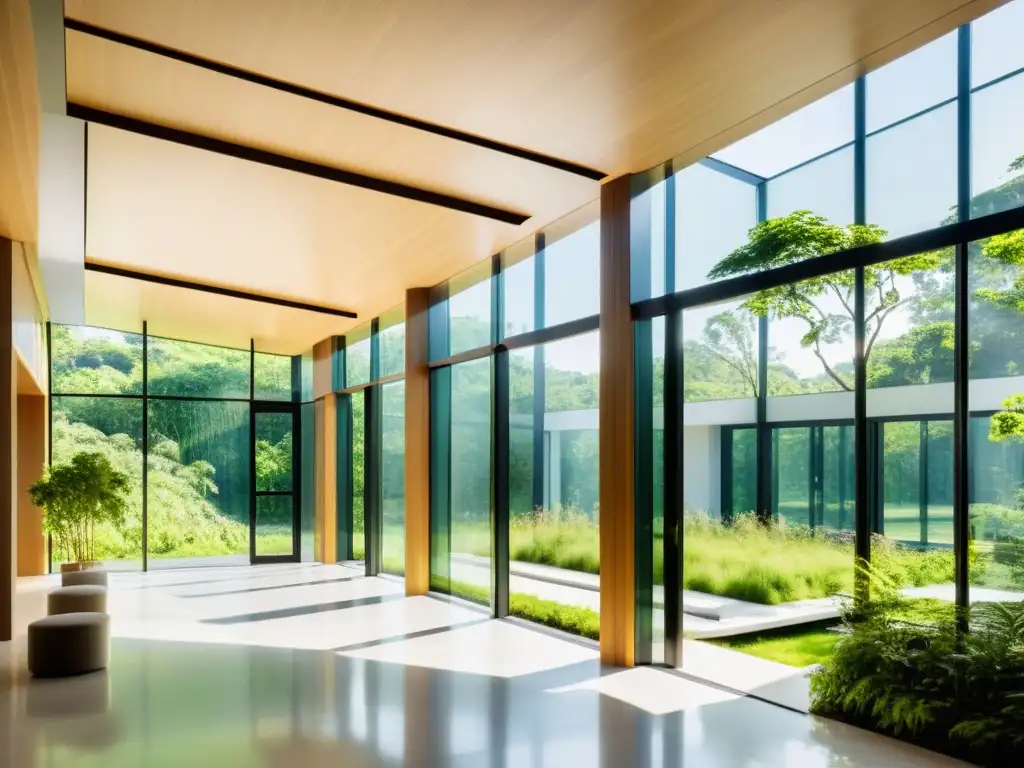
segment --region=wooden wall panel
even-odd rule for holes
[[[47,437],[48,430],[46,400],[45,396],[18,394],[17,402],[17,576],[43,575],[46,571],[46,541],[42,525],[42,510],[31,503],[28,492],[29,486],[41,478],[45,470]]]
[[[0,170],[0,236],[31,243],[36,242],[38,222],[38,186],[37,169],[39,153],[40,115],[32,25],[29,0],[5,0],[0,5]]]
[[[430,382],[428,362],[428,326],[429,292],[427,288],[414,288],[406,291],[405,380],[405,476],[406,542],[405,573],[406,595],[423,595],[429,590],[430,534]]]
[[[633,331],[630,310],[630,179],[624,175],[602,186],[601,207],[600,393],[599,426],[601,438],[599,492],[601,514],[600,527],[600,652],[603,663],[632,667],[635,656],[634,445],[634,364]]]
[[[332,392],[333,388],[332,367],[332,338],[325,338],[313,346],[313,398],[317,400]]]

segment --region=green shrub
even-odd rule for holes
[[[812,712],[845,720],[990,766],[1024,765],[1024,603],[975,604],[970,611],[970,632],[961,633],[949,607],[925,612],[899,596],[892,583],[875,577],[872,586],[873,601],[843,615],[845,635],[836,645],[832,656],[811,676]],[[912,619],[926,617],[930,624],[912,623]]]
[[[53,538],[56,550],[65,562],[83,562],[97,558],[96,537],[98,526],[102,536],[104,527],[118,529],[125,527],[128,504],[127,498],[131,487],[130,476],[118,470],[101,451],[78,451],[69,462],[56,464],[50,467],[43,478],[32,484],[28,490],[32,503],[44,509],[43,530]]]
[[[970,505],[970,512],[971,525],[976,539],[993,541],[1024,542],[1024,509],[1013,509],[1000,505],[984,503]]]
[[[181,464],[179,447],[174,441],[161,437],[151,445],[148,473],[148,521],[149,555],[153,557],[190,557],[248,553],[248,523],[224,515],[217,506],[218,488],[214,481],[212,465],[204,461]],[[142,557],[142,452],[133,439],[125,434],[107,435],[88,424],[70,421],[65,413],[55,410],[53,415],[52,436],[54,457],[62,458],[86,451],[103,455],[113,468],[129,478],[126,505],[122,518],[101,521],[95,525],[93,546],[95,558],[101,560],[134,559]],[[56,562],[74,559],[73,551],[65,551],[55,537],[53,557]],[[261,552],[265,546],[280,549],[281,543],[261,538]]]
[[[724,524],[703,514],[687,514],[684,518],[682,588],[767,605],[853,592],[854,545],[851,536],[820,530],[813,532],[805,526],[782,523],[764,527],[751,515],[740,516],[731,524]],[[600,573],[598,526],[588,517],[564,511],[557,515],[544,512],[512,518],[510,529],[511,560],[535,563],[590,573]],[[951,549],[918,550],[876,535],[873,539],[873,560],[877,570],[903,586],[921,586],[954,581],[954,559]],[[452,551],[490,557],[490,532],[487,526],[460,524],[452,530]],[[656,533],[653,554],[654,583],[663,583],[663,567],[660,535]]]

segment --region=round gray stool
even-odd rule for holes
[[[80,585],[60,587],[50,591],[47,596],[48,612],[50,616],[69,613],[106,613],[107,601],[107,589],[103,586],[82,584]]]
[[[30,672],[36,677],[66,677],[105,669],[109,661],[109,615],[102,613],[65,613],[41,619],[31,623],[28,628],[28,664]]]
[[[106,571],[95,569],[84,569],[86,570],[63,572],[61,574],[62,587],[81,585],[92,585],[107,586],[108,580]]]

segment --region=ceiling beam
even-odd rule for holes
[[[85,270],[157,284],[220,295],[224,296],[335,316],[354,319],[358,317],[356,312],[264,295],[249,293],[244,291],[126,269],[96,262],[85,262]]]
[[[518,226],[529,219],[529,215],[455,196],[271,152],[122,115],[108,112],[68,101],[67,108],[68,116],[122,130],[195,148],[378,192],[471,214]]]
[[[401,114],[246,70],[74,19],[65,18],[64,25],[67,29],[171,59],[244,81],[407,127],[495,151],[597,181],[604,179],[607,173],[573,162]]]

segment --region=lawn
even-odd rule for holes
[[[385,525],[382,534],[382,570],[386,573],[397,575],[405,574],[405,532],[403,526]],[[358,561],[365,561],[365,532],[361,530],[353,533],[352,541],[353,555],[352,559]]]
[[[512,592],[509,596],[509,609],[510,615],[595,640],[599,639],[599,613],[591,609],[567,605],[539,598],[532,595]],[[452,581],[450,585],[451,594],[471,601],[487,605],[490,598],[489,590],[485,587],[462,582]]]
[[[795,667],[803,667],[824,662],[831,657],[833,650],[841,635],[828,629],[812,628],[794,632],[754,634],[706,641],[712,644],[738,651],[761,658]]]

